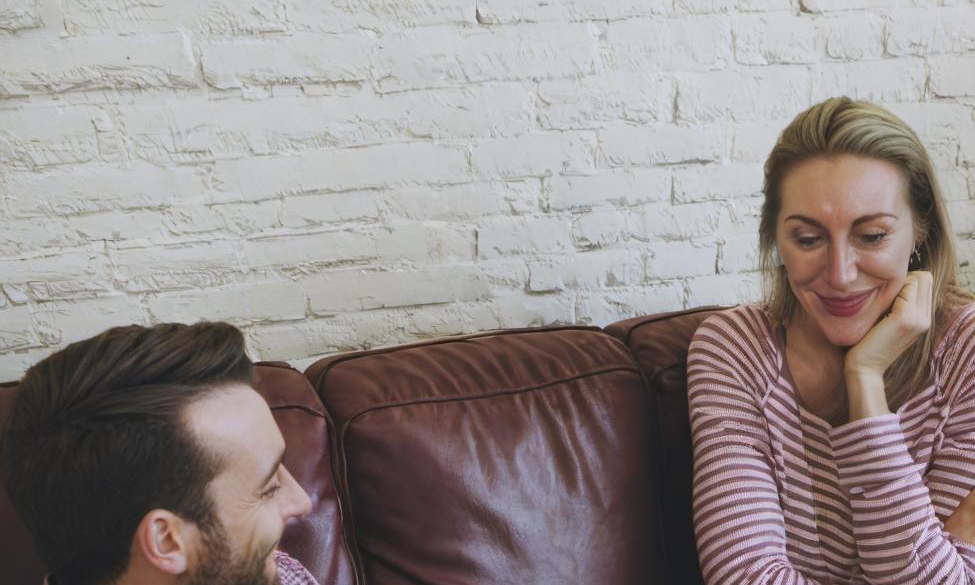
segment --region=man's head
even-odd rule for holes
[[[308,498],[279,463],[284,443],[265,403],[251,388],[252,369],[240,330],[223,323],[202,323],[190,326],[175,324],[120,327],[66,347],[31,368],[24,376],[6,426],[1,460],[9,496],[34,538],[38,554],[62,585],[112,583],[137,571],[171,577],[174,582],[217,582],[249,563],[260,565],[259,575],[273,575],[263,547],[273,547],[288,516],[307,512]],[[268,479],[263,488],[282,485],[270,499],[256,492],[247,505],[244,482]]]
[[[215,530],[203,530],[204,546],[197,547],[204,553],[194,564],[198,568],[189,574],[188,585],[219,585],[228,584],[269,585],[277,583],[273,556],[287,519],[307,514],[310,508],[310,499],[282,464],[285,450],[285,443],[265,401],[247,385],[228,385],[195,403],[188,409],[186,421],[203,443],[221,455],[224,465],[208,486],[216,521]]]

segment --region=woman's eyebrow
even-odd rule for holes
[[[880,212],[859,217],[853,223],[854,226],[881,218],[891,218],[898,221],[899,217],[895,214],[886,212]],[[794,220],[798,221],[822,228],[823,226],[820,222],[810,217],[800,214],[793,214],[787,217],[786,217],[784,221]]]

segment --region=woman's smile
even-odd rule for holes
[[[854,346],[886,314],[904,283],[914,242],[913,220],[908,201],[906,180],[896,167],[884,161],[847,155],[805,161],[789,171],[782,183],[782,205],[777,224],[776,241],[789,283],[800,307],[793,323],[812,339],[842,347]]]
[[[865,292],[833,297],[829,297],[817,295],[826,312],[835,317],[850,317],[856,315],[864,307],[865,307],[876,289],[870,289]]]

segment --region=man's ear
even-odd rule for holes
[[[145,563],[159,571],[175,575],[187,572],[193,552],[192,548],[196,541],[195,525],[184,520],[168,510],[153,509],[144,516],[135,533],[133,545],[134,551],[142,557]]]

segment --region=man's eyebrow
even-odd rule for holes
[[[855,226],[871,221],[882,218],[891,218],[896,220],[900,217],[892,213],[882,212],[866,215],[858,218],[853,222],[853,226]],[[792,214],[782,221],[796,220],[818,227],[823,227],[821,223],[810,217],[800,214]]]
[[[262,489],[263,487],[267,485],[277,472],[281,465],[283,461],[285,455],[286,449],[282,449],[275,461],[269,472],[262,480],[258,486],[258,489]]]

